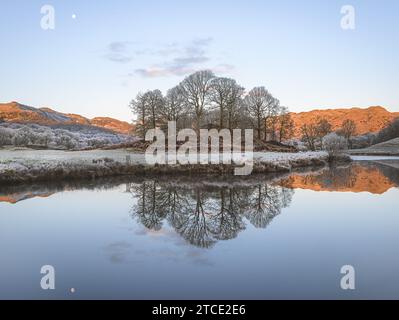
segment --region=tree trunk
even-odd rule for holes
[[[195,131],[197,135],[197,142],[200,135],[200,128],[201,118],[201,114],[197,113],[196,118],[195,124],[196,128],[195,126]]]
[[[223,115],[224,117],[223,112],[223,105],[221,101],[220,110],[220,125],[219,123],[220,130],[223,129]]]
[[[142,118],[142,124],[143,136],[143,140],[145,140],[145,133],[146,135],[145,128],[145,110],[143,107]]]
[[[264,139],[266,142],[267,138],[267,128],[266,121],[267,121],[265,118],[264,123]]]
[[[153,129],[157,128],[156,127],[156,121],[155,108],[153,108],[152,111],[152,119]]]
[[[232,119],[231,112],[229,112],[228,119],[228,126],[231,136],[233,133],[232,123],[231,117]]]

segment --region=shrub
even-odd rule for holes
[[[0,146],[11,145],[12,143],[12,131],[6,128],[1,128],[0,126]]]
[[[323,138],[323,145],[325,149],[326,150],[330,152],[336,152],[336,151],[348,149],[348,145],[347,141],[344,137],[340,136],[335,133],[330,133]]]

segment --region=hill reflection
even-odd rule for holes
[[[286,178],[280,180],[279,184],[286,187],[296,189],[306,189],[316,191],[345,192],[352,192],[356,193],[363,192],[368,192],[374,194],[382,194],[395,187],[399,187],[399,170],[388,163],[383,162],[375,163],[354,163],[347,166],[323,169],[316,173],[312,174],[293,174]]]
[[[64,191],[91,190],[106,192],[122,187],[133,199],[128,201],[127,207],[131,206],[129,215],[136,221],[150,231],[159,231],[165,226],[170,227],[181,237],[191,245],[202,248],[210,248],[219,241],[234,239],[249,225],[259,228],[265,228],[291,203],[295,189],[306,189],[316,191],[343,192],[367,192],[375,194],[382,194],[399,185],[399,169],[398,162],[387,161],[355,163],[346,166],[303,171],[277,175],[254,175],[246,177],[193,177],[187,176],[161,177],[122,177],[99,180],[87,180],[55,181],[26,185],[0,186],[0,202],[16,205],[20,202],[39,197],[45,206],[48,197]]]

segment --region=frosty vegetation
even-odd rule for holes
[[[32,147],[67,150],[77,150],[97,148],[112,145],[116,145],[127,142],[132,138],[126,135],[119,134],[106,130],[89,126],[78,125],[48,126],[43,126],[35,124],[25,124],[2,122],[0,125],[0,146],[5,146],[10,145],[15,146]]]
[[[294,138],[295,125],[288,109],[262,85],[251,89],[245,89],[235,79],[220,77],[208,70],[202,70],[188,76],[176,86],[167,91],[165,95],[159,90],[150,90],[139,94],[131,101],[130,106],[136,119],[135,126],[135,134],[144,140],[146,131],[150,129],[159,128],[166,132],[168,121],[176,121],[178,130],[186,128],[193,128],[199,136],[199,129],[227,129],[231,131],[235,129],[254,129],[255,144],[262,142],[281,142],[295,147],[301,151],[334,150],[339,150],[368,147],[372,144],[394,138],[398,136],[399,120],[393,122],[378,134],[372,133],[359,135],[355,121],[348,119],[343,119],[339,128],[334,127],[326,118],[317,118],[313,122],[305,124],[300,128],[300,136]]]
[[[341,150],[345,150],[348,148],[348,144],[346,139],[342,136],[341,136],[334,132],[332,132],[325,136],[322,141],[324,147],[327,151],[331,152],[335,152]]]
[[[368,133],[361,135],[357,135],[357,127],[354,121],[347,119],[343,121],[341,127],[333,132],[332,125],[325,119],[319,119],[312,123],[303,125],[301,128],[302,137],[301,141],[295,140],[289,142],[301,150],[322,150],[333,151],[349,149],[354,149],[367,148],[375,144],[394,139],[399,137],[399,119],[395,119],[386,125],[387,126],[377,133]]]
[[[169,166],[165,165],[154,166],[147,163],[144,154],[134,153],[121,149],[119,150],[94,150],[78,152],[54,150],[5,150],[0,153],[0,184],[5,183],[54,180],[55,179],[72,179],[99,178],[108,176],[133,175],[174,175],[178,174],[189,175],[196,174],[200,175],[205,174],[230,175],[234,172],[235,165],[206,165],[196,164]],[[266,173],[289,172],[296,168],[315,166],[326,166],[329,160],[328,152],[279,153],[267,152],[256,152],[254,156],[254,168],[253,173]]]
[[[334,151],[347,149],[352,147],[353,143],[353,139],[356,134],[357,128],[355,122],[352,120],[347,119],[342,122],[341,128],[333,132],[332,125],[328,120],[324,119],[319,119],[313,123],[308,124],[304,124],[301,128],[302,137],[302,141],[308,149],[313,151],[318,150],[323,150]],[[326,146],[324,142],[328,143]]]

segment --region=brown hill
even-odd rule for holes
[[[320,119],[326,119],[331,123],[334,131],[340,129],[343,121],[347,119],[353,120],[356,123],[357,129],[356,135],[360,135],[365,134],[370,132],[375,133],[381,130],[390,122],[399,116],[399,112],[390,112],[384,108],[379,106],[375,106],[364,109],[359,108],[343,109],[314,110],[309,112],[291,113],[291,115],[295,125],[295,137],[300,137],[301,135],[300,128],[305,124],[309,124],[317,122]]]
[[[111,130],[120,133],[126,134],[131,132],[133,128],[131,124],[111,118],[103,117],[98,117],[91,119],[86,118],[81,115],[60,113],[49,108],[35,108],[23,105],[16,102],[10,102],[12,103],[0,104],[0,119],[11,122],[30,123],[35,123],[43,125],[74,124],[90,125]],[[334,130],[338,130],[341,126],[343,121],[347,119],[355,121],[358,135],[364,134],[370,132],[374,133],[379,131],[395,118],[399,117],[399,112],[388,112],[385,108],[377,106],[378,107],[370,107],[366,109],[357,108],[347,109],[337,109],[315,110],[309,112],[291,113],[295,126],[295,137],[301,137],[300,128],[305,124],[315,123],[320,119],[327,119],[332,125]]]
[[[127,134],[132,132],[133,127],[131,124],[111,118],[107,117],[96,117],[91,120],[91,125],[92,125],[108,129],[114,131]]]
[[[0,119],[10,122],[27,123],[33,123],[41,125],[77,124],[86,125],[90,125],[114,131],[118,133],[127,134],[131,132],[133,127],[129,123],[110,118],[99,118],[89,119],[79,115],[61,113],[48,108],[36,108],[23,105],[16,102],[10,102],[12,103],[0,104]]]

